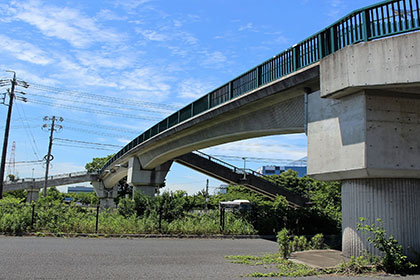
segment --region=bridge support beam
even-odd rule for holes
[[[133,187],[133,197],[136,192],[140,192],[146,195],[150,196],[154,196],[156,192],[159,188],[164,186],[166,176],[172,164],[172,161],[169,161],[151,170],[146,170],[142,168],[139,158],[135,157],[131,157],[128,164],[127,183]]]
[[[94,181],[92,182],[91,182],[99,199],[99,204],[101,209],[116,208],[116,205],[114,201],[118,194],[118,190],[116,186],[114,186],[111,188],[106,188],[102,181]]]
[[[411,249],[420,252],[420,203],[420,148],[418,136],[420,135],[420,95],[408,94],[403,91],[374,89],[376,90],[364,90],[334,99],[320,98],[319,93],[310,94],[308,98],[308,174],[320,180],[338,180],[342,182],[342,202],[343,256],[360,256],[365,249],[374,254],[378,253],[366,241],[367,236],[356,230],[360,217],[366,218],[369,224],[374,223],[378,217],[383,221],[387,234],[394,236],[404,248],[404,252],[413,260],[415,256]]]

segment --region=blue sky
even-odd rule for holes
[[[26,90],[28,103],[17,102],[14,108],[10,136],[8,160],[13,140],[16,142],[15,160],[19,177],[40,176],[46,171],[41,164],[29,165],[18,162],[40,160],[48,151],[48,133],[40,128],[44,122],[41,117],[56,115],[64,118],[62,131],[55,137],[69,140],[118,145],[123,145],[174,111],[323,28],[351,11],[378,2],[354,0],[309,0],[295,1],[273,0],[124,0],[102,1],[0,1],[0,69],[16,70],[18,78],[26,81],[32,86]],[[296,135],[268,137],[227,144],[205,150],[208,154],[283,159],[297,159],[306,156],[306,136]],[[85,162],[117,151],[118,147],[91,145],[85,143],[57,140],[53,148],[54,159],[51,174],[84,170]],[[186,189],[191,193],[203,188],[207,177],[175,164],[167,179],[168,189]],[[7,107],[0,106],[0,130],[4,129]],[[247,167],[256,168],[267,163],[248,161]],[[221,183],[211,179],[210,187],[216,187]],[[1,70],[0,78],[12,77]],[[242,167],[242,160],[233,163]]]

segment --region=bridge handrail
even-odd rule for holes
[[[233,165],[217,158],[210,155],[204,153],[200,151],[194,151],[193,153],[197,155],[207,159],[216,163],[224,166],[230,169],[234,172],[240,174],[252,174],[258,177],[259,177],[266,176],[258,172],[248,168],[240,168]]]
[[[80,171],[76,172],[66,173],[62,174],[52,175],[48,177],[49,180],[58,179],[60,179],[72,177],[87,175],[94,175],[97,173],[93,173],[85,171]],[[12,181],[8,181],[4,183],[6,184],[15,184],[27,182],[35,182],[44,181],[45,179],[45,177],[40,177],[36,178],[23,178]]]
[[[420,9],[418,0],[388,0],[351,12],[326,28],[287,49],[279,54],[248,71],[184,107],[142,133],[113,156],[101,169],[101,173],[116,160],[126,154],[133,148],[142,143],[147,141],[162,132],[193,117],[232,99],[258,88],[307,66],[314,64],[323,58],[349,45],[413,31],[420,29]]]

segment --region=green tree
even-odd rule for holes
[[[89,172],[96,172],[100,170],[102,170],[101,169],[109,159],[113,157],[113,154],[105,157],[99,158],[93,158],[93,160],[85,165],[85,169]]]

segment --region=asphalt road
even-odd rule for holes
[[[239,276],[257,271],[264,272],[276,271],[275,269],[262,266],[251,266],[239,264],[232,264],[223,257],[230,255],[258,255],[266,253],[275,253],[278,245],[272,241],[256,239],[238,240],[222,239],[124,239],[108,238],[104,239],[72,238],[8,237],[2,236],[0,240],[0,279],[144,279],[152,280],[163,279],[258,279],[241,277]],[[331,280],[339,278],[330,276],[325,279]],[[403,278],[418,279],[415,275]],[[345,277],[345,279],[363,279],[361,278]],[[307,279],[320,279],[317,277],[308,277]],[[389,276],[384,279],[395,279]]]
[[[231,263],[223,256],[232,255],[276,252],[277,246],[275,242],[263,240],[242,240],[186,239],[108,239],[66,238],[14,237],[0,237],[0,279],[142,279],[240,279],[240,275],[256,271],[254,267],[250,267]]]

